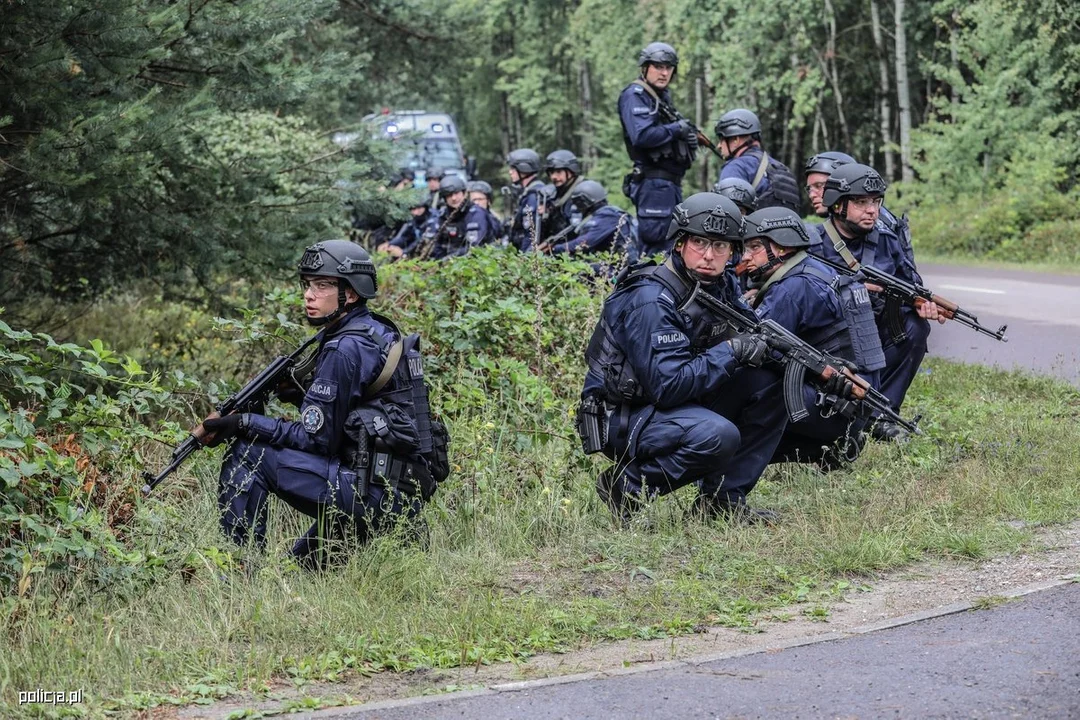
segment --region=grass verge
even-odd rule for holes
[[[1059,382],[940,361],[929,362],[913,387],[906,411],[925,413],[925,435],[902,447],[873,445],[854,467],[827,476],[793,464],[770,469],[752,497],[785,515],[782,525],[768,529],[699,523],[682,517],[691,500],[687,490],[657,502],[627,530],[615,529],[591,488],[599,464],[581,457],[566,425],[544,435],[528,434],[494,404],[460,416],[453,428],[455,476],[427,512],[431,538],[424,549],[392,535],[356,552],[342,570],[318,576],[304,573],[282,558],[304,521],[278,503],[273,507],[271,548],[264,556],[234,550],[217,536],[214,455],[205,452],[170,489],[138,508],[155,532],[132,541],[150,559],[157,548],[189,547],[189,564],[137,594],[39,583],[28,600],[3,618],[3,647],[0,653],[0,716],[132,714],[163,705],[211,701],[243,691],[266,694],[280,680],[296,685],[363,674],[517,661],[539,652],[564,650],[604,640],[674,636],[704,624],[751,628],[762,613],[801,602],[812,618],[820,600],[875,574],[929,556],[979,559],[1021,548],[1031,536],[1008,522],[1057,523],[1080,515],[1080,393]],[[86,702],[70,708],[18,705],[19,690],[83,688]]]

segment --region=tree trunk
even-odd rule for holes
[[[581,147],[582,156],[586,159],[586,166],[592,166],[597,158],[594,142],[594,130],[592,120],[593,109],[592,104],[591,74],[587,59],[583,57],[579,66],[580,97],[582,112]]]
[[[911,162],[911,145],[910,141],[911,125],[911,116],[910,93],[906,52],[906,36],[903,15],[905,7],[905,0],[895,0],[895,58],[899,124],[900,130],[901,177],[904,182],[910,182],[915,178]]]
[[[510,111],[506,92],[499,92],[499,101],[501,125],[500,130],[500,138],[502,149],[502,155],[504,159],[513,148],[512,145]]]
[[[831,0],[825,0],[826,21],[828,29],[828,37],[825,54],[822,64],[823,71],[828,79],[833,90],[840,133],[846,148],[850,149],[852,144],[851,135],[845,116],[843,95],[839,80],[836,59],[836,21],[835,12]]]
[[[703,76],[699,75],[695,80],[695,124],[704,134],[709,132],[704,128],[705,118],[705,81]],[[702,145],[698,151],[698,187],[707,190],[711,188],[709,180],[709,166],[711,158],[711,152]]]
[[[884,175],[890,181],[896,180],[896,161],[891,134],[892,113],[891,100],[891,92],[888,73],[888,54],[884,43],[880,19],[880,14],[877,0],[870,0],[872,31],[874,42],[878,53],[879,75],[879,108],[880,116],[881,148],[884,154]]]
[[[951,69],[956,77],[960,76],[959,48],[958,41],[958,21],[957,13],[953,13],[952,20],[949,25],[950,49],[950,57]],[[950,86],[950,103],[955,107],[959,102],[959,96],[955,84]]]

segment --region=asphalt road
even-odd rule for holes
[[[532,682],[433,698],[374,704],[311,714],[313,718],[383,720],[471,718],[498,719],[582,718],[1080,718],[1080,583],[1074,582],[1018,598],[990,609],[956,612],[840,638],[742,656],[674,662],[605,675]],[[977,315],[984,325],[995,328],[1007,322],[1009,343],[1002,343],[953,322],[934,327],[930,340],[931,355],[1010,369],[1017,367],[1058,376],[1080,386],[1080,277],[945,266],[920,267],[926,285]]]
[[[1008,324],[1008,342],[999,342],[952,321],[934,326],[929,339],[929,351],[931,355],[1009,369],[1018,367],[1064,378],[1075,385],[1080,385],[1080,276],[1042,274],[1032,272],[926,265],[919,267],[925,284],[936,292],[977,315],[982,324],[995,330],[1002,324]]]

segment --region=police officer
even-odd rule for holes
[[[746,109],[735,109],[724,114],[716,124],[715,131],[719,138],[718,147],[725,162],[718,179],[739,178],[751,184],[756,193],[758,208],[781,206],[800,212],[802,202],[797,181],[788,167],[769,155],[761,145],[761,124],[756,114]]]
[[[437,210],[441,209],[441,197],[439,191],[441,181],[446,173],[443,167],[434,165],[428,167],[425,172],[425,179],[429,196],[429,205],[432,210]]]
[[[698,193],[675,207],[668,234],[674,248],[662,266],[647,263],[631,268],[608,298],[585,355],[588,365],[578,423],[587,452],[602,451],[617,464],[599,476],[596,490],[616,516],[625,520],[648,497],[665,494],[690,483],[701,484],[695,508],[706,516],[723,516],[751,522],[774,520],[772,512],[749,509],[745,500],[773,455],[787,421],[778,374],[760,367],[768,350],[763,342],[755,336],[729,336],[726,324],[705,312],[692,298],[704,292],[751,312],[740,300],[736,280],[727,267],[741,244],[744,219],[732,200],[712,193]],[[590,433],[590,416],[608,424],[607,432]]]
[[[472,203],[468,195],[466,182],[456,174],[447,174],[442,180],[440,189],[445,215],[438,230],[429,256],[432,260],[465,255],[471,249],[494,241],[496,237],[496,228],[489,223],[489,212]]]
[[[580,161],[570,150],[560,149],[552,152],[545,158],[545,171],[554,189],[551,200],[547,203],[542,229],[545,240],[557,235],[567,228],[580,222],[581,216],[572,203],[568,202],[571,192],[582,182]]]
[[[806,251],[811,245],[810,235],[799,214],[789,209],[773,207],[759,210],[746,217],[746,237],[742,259],[747,268],[749,277],[759,288],[751,303],[760,318],[773,320],[811,345],[850,362],[859,374],[877,387],[879,370],[886,365],[867,289],[853,277],[840,275],[823,263],[809,257]],[[772,461],[817,462],[822,469],[831,469],[856,459],[863,445],[860,433],[869,417],[854,414],[854,406],[836,399],[850,396],[842,375],[835,375],[836,387],[823,390],[824,407],[818,403],[818,390],[809,384],[804,385],[804,401],[810,417],[788,425]]]
[[[841,165],[854,163],[855,159],[851,156],[837,151],[826,151],[817,154],[808,159],[804,169],[806,183],[805,187],[813,212],[823,218],[827,218],[829,213],[822,199],[826,181],[835,169]]]
[[[410,218],[398,230],[392,239],[378,246],[378,251],[387,253],[396,259],[406,258],[419,251],[424,244],[433,242],[439,226],[439,212],[431,209],[426,193],[421,196],[417,190],[418,195],[410,208]]]
[[[856,162],[837,166],[826,181],[822,199],[830,215],[816,230],[812,251],[832,261],[854,267],[860,264],[874,267],[908,282],[922,283],[913,258],[896,234],[879,222],[879,212],[887,186],[878,172],[870,167]],[[894,338],[889,330],[879,286],[868,284],[887,366],[881,371],[881,391],[898,411],[927,351],[927,340],[930,330],[929,320],[946,322],[935,303],[927,302],[917,309],[905,306],[901,309],[905,335],[903,339]],[[877,421],[871,428],[872,436],[883,441],[906,437],[906,430],[888,421]]]
[[[713,188],[713,192],[729,198],[738,206],[745,217],[757,209],[757,196],[752,184],[740,178],[727,178],[717,182]]]
[[[399,336],[392,322],[368,311],[367,301],[376,295],[376,270],[367,252],[352,242],[331,239],[308,247],[298,267],[308,323],[323,330],[312,379],[301,400],[299,422],[248,413],[206,418],[203,423],[211,446],[235,437],[221,468],[218,500],[224,533],[238,543],[264,544],[269,494],[275,494],[301,512],[318,519],[291,552],[305,566],[319,566],[326,560],[324,539],[341,539],[351,527],[361,542],[399,518],[413,518],[419,513],[425,494],[411,480],[410,463],[423,461],[404,450],[402,444],[432,430],[430,417],[413,403],[398,404],[402,390],[411,391],[412,381],[407,362],[396,363],[387,375],[387,358]],[[370,451],[379,449],[363,431],[367,417],[379,417],[375,424],[395,439],[396,447],[382,476],[371,474]]]
[[[520,251],[527,252],[539,244],[541,237],[542,210],[545,198],[543,188],[544,184],[538,177],[541,164],[539,155],[533,149],[516,149],[507,155],[508,174],[517,196],[516,212],[510,222],[509,234],[509,242]]]
[[[587,254],[614,251],[621,253],[628,252],[632,254],[627,262],[636,261],[636,251],[633,247],[630,217],[626,212],[607,203],[607,192],[600,183],[590,180],[582,180],[569,195],[568,199],[581,219],[574,225],[568,226],[560,236],[555,236],[541,245],[540,250],[554,254],[569,253]]]
[[[489,224],[494,230],[496,243],[502,243],[506,231],[503,221],[492,211],[491,207],[493,200],[493,190],[491,185],[484,180],[468,181],[467,186],[469,197],[473,204],[485,210]]]
[[[666,234],[672,210],[682,200],[681,181],[694,160],[698,142],[696,131],[684,120],[674,120],[664,108],[673,108],[668,87],[677,72],[678,57],[673,47],[660,41],[646,45],[639,55],[640,76],[622,91],[618,103],[624,142],[633,167],[624,184],[624,192],[636,205],[640,250],[647,255],[667,251],[672,247]]]

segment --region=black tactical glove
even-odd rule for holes
[[[222,417],[213,415],[205,419],[202,423],[202,428],[207,432],[201,438],[202,443],[210,447],[215,447],[232,438],[244,433],[246,426],[246,414],[233,413]]]
[[[273,392],[279,401],[299,407],[303,402],[306,391],[290,378],[286,378],[281,381]]]
[[[698,149],[699,144],[696,131],[686,119],[678,121],[679,134],[680,133],[687,144],[692,153]]]
[[[768,344],[758,336],[750,333],[733,337],[728,342],[731,347],[733,356],[739,364],[760,367],[764,361],[768,351]]]
[[[838,372],[827,380],[823,385],[823,390],[827,393],[843,399],[850,399],[854,397],[854,383],[844,375]]]

